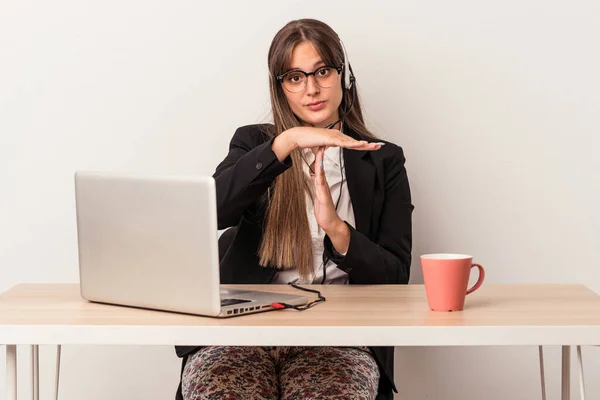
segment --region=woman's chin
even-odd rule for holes
[[[316,127],[324,127],[330,124],[327,122],[331,119],[329,115],[324,114],[322,115],[317,115],[321,113],[312,113],[310,114],[305,116],[305,117],[306,118],[302,120],[309,124]]]

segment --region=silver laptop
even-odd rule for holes
[[[215,181],[212,177],[186,177],[142,176],[110,173],[76,172],[75,180],[77,226],[81,295],[89,301],[218,317],[230,317],[272,310],[271,303],[282,302],[294,305],[307,304],[306,296],[285,295],[265,292],[233,290],[220,287]]]

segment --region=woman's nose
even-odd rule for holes
[[[314,94],[318,93],[320,89],[316,82],[316,78],[312,75],[307,77],[306,89],[306,93],[311,95]]]

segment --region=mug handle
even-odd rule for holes
[[[466,293],[467,295],[473,292],[479,288],[482,284],[485,276],[485,272],[483,267],[479,264],[471,264],[471,269],[475,267],[479,268],[479,276],[478,280],[474,285],[472,288],[468,289]]]

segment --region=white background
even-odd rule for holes
[[[343,38],[360,88],[368,124],[376,134],[403,146],[415,204],[413,282],[421,282],[419,254],[434,252],[470,253],[487,268],[487,283],[584,283],[599,292],[600,186],[599,178],[600,54],[598,50],[600,7],[596,1],[408,1],[400,2],[296,1],[224,2],[129,0],[95,2],[3,0],[0,7],[0,291],[20,282],[74,282],[78,281],[73,172],[80,169],[193,174],[211,174],[226,152],[229,141],[237,126],[269,120],[266,58],[271,38],[290,19],[314,17],[329,23]],[[518,348],[397,349],[396,376],[402,399],[528,400],[540,397],[536,347]],[[61,400],[140,399],[172,399],[178,381],[179,363],[172,348],[65,346],[64,351]],[[600,386],[594,372],[600,365],[600,348],[585,348],[589,398],[600,398]],[[559,398],[559,348],[546,349],[550,399]],[[42,347],[42,397],[48,399],[52,392],[53,347]],[[23,362],[21,392],[27,395],[27,366]],[[28,347],[19,347],[20,359],[28,359]],[[0,364],[0,382],[4,382],[4,362]]]

